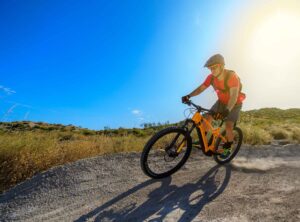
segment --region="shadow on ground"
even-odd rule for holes
[[[95,221],[162,221],[173,212],[179,212],[181,213],[176,215],[177,221],[191,221],[199,214],[205,205],[212,201],[224,191],[229,182],[231,174],[231,165],[224,166],[216,165],[210,169],[207,173],[198,180],[192,182],[188,182],[182,186],[171,185],[172,177],[159,180],[148,180],[136,186],[114,198],[90,212],[82,216],[75,221],[79,222],[86,221],[94,218]],[[134,195],[137,191],[141,191],[148,186],[155,184],[160,182],[160,186],[149,192],[148,197],[146,201],[139,203],[139,198],[130,198],[129,196]],[[125,206],[119,202],[126,201]]]

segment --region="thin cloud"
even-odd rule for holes
[[[17,104],[19,106],[30,109],[34,109],[34,107],[30,106],[31,105],[21,103],[14,101],[8,100],[4,100],[4,102],[12,104]]]
[[[24,120],[28,120],[27,119],[30,113],[30,111],[26,112],[26,114],[24,116]]]
[[[4,100],[5,103],[9,103],[12,104],[9,108],[4,114],[1,121],[7,121],[10,116],[14,113],[14,111],[17,107],[22,108],[27,108],[27,111],[24,116],[24,119],[27,119],[30,113],[33,108],[32,106],[16,102],[10,101],[6,101]]]
[[[10,95],[11,95],[16,93],[17,92],[9,88],[5,87],[1,85],[0,86],[0,90],[2,90],[5,94]]]
[[[20,104],[15,104],[9,108],[7,112],[8,114],[13,112],[13,110]]]
[[[133,109],[132,111],[131,109],[131,113],[135,116],[136,120],[140,123],[136,123],[139,124],[144,121],[146,120],[144,115],[143,111],[142,111],[138,109]]]
[[[137,116],[143,115],[141,114],[143,113],[139,110],[137,109],[133,109],[135,110],[132,110],[132,114],[136,115]]]
[[[13,104],[6,112],[3,116],[2,119],[2,121],[5,121],[10,114],[14,112],[12,111],[20,104],[15,103],[17,104]]]

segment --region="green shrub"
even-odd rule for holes
[[[73,134],[62,134],[64,135],[60,135],[58,139],[60,141],[66,141],[74,139],[74,138]]]
[[[94,132],[94,131],[86,129],[82,130],[81,129],[81,133],[86,136],[93,135],[97,134]]]

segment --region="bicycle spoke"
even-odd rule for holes
[[[150,145],[147,155],[145,169],[149,171],[149,174],[154,175],[166,175],[170,173],[179,169],[186,160],[189,154],[191,147],[189,150],[187,147],[186,135],[182,129],[175,129],[173,128],[160,135],[162,136],[155,138],[154,143]]]

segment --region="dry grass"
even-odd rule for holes
[[[284,131],[283,134],[288,137],[287,138],[287,139],[292,142],[296,143],[300,143],[300,126],[299,124],[295,124],[292,123],[288,124],[283,124],[280,128],[280,126],[276,128],[279,128]]]
[[[41,133],[33,132],[19,132],[17,133],[1,134],[0,137],[1,142],[0,147],[0,191],[4,190],[30,177],[39,172],[43,171],[51,167],[63,164],[85,158],[103,154],[120,152],[135,151],[140,151],[143,147],[148,137],[142,138],[131,135],[114,137],[112,136],[94,135],[86,136],[78,134],[74,134],[57,132],[45,132]]]
[[[292,135],[292,137],[290,137],[298,143],[300,143],[300,127],[295,127],[291,129]]]
[[[254,145],[270,144],[272,140],[272,138],[271,134],[267,131],[259,127],[250,125],[248,124],[241,124],[238,126],[242,129],[244,137],[243,142],[244,143]]]
[[[147,141],[151,135],[149,133],[142,136],[142,132],[136,135],[124,133],[120,135],[116,134],[106,135],[97,135],[89,131],[85,133],[55,131],[28,131],[0,132],[0,192],[9,188],[14,185],[31,177],[35,174],[55,166],[78,160],[84,158],[111,153],[137,151],[141,151]],[[300,125],[297,123],[279,123],[276,125],[270,123],[264,124],[249,122],[240,123],[239,127],[243,129],[244,139],[243,143],[255,145],[266,144],[270,144],[273,139],[286,139],[294,143],[300,143]],[[195,132],[193,132],[193,139],[197,138]]]
[[[290,142],[291,143],[300,143],[300,125],[291,123],[289,124],[285,123],[277,124],[272,124],[264,126],[241,123],[239,126],[242,130],[244,135],[244,143],[253,145],[270,144],[274,139],[277,140],[286,140]]]
[[[283,139],[287,139],[289,138],[289,134],[287,130],[283,128],[279,127],[274,127],[274,125],[271,129],[270,127],[270,132],[273,138],[278,140]]]

